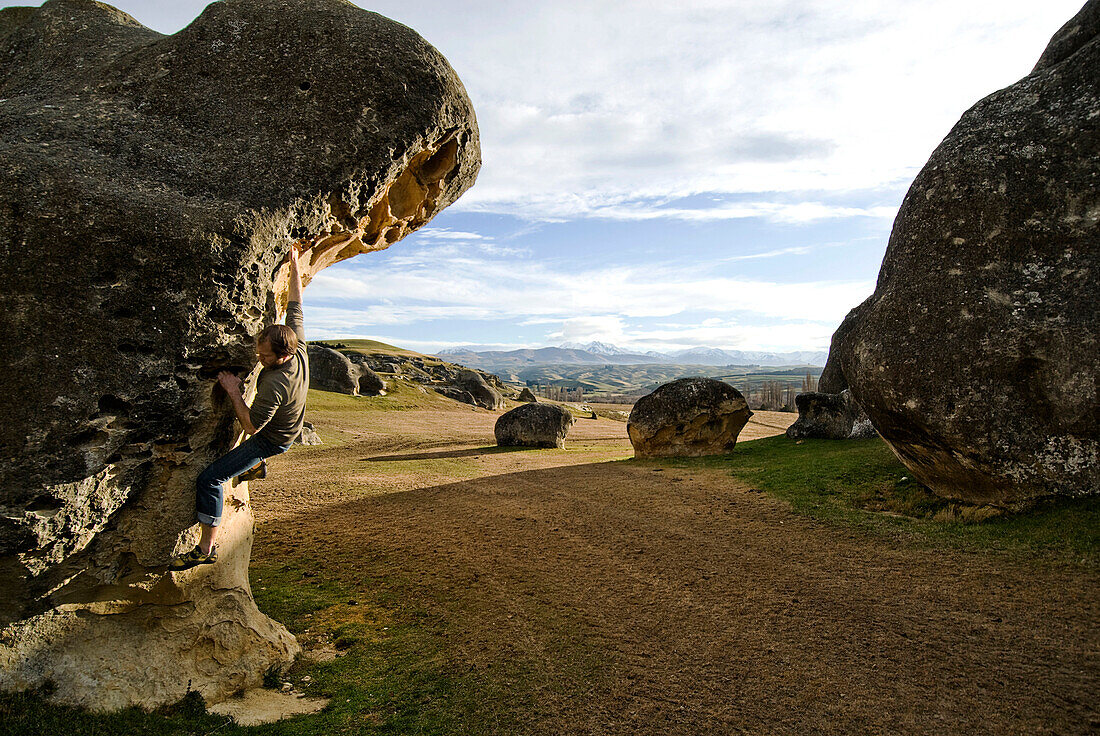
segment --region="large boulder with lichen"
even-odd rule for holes
[[[254,335],[283,316],[287,289],[286,255],[294,241],[306,247],[301,264],[305,282],[331,263],[388,246],[423,225],[473,183],[481,158],[472,104],[445,59],[411,29],[341,0],[226,0],[212,4],[188,27],[172,36],[160,35],[107,5],[89,0],[50,0],[41,7],[0,10],[0,258],[6,281],[0,299],[9,354],[0,381],[0,659],[0,688],[21,689],[49,684],[54,700],[98,709],[169,704],[194,689],[210,703],[260,683],[266,670],[291,661],[299,647],[285,628],[256,610],[247,576],[253,524],[246,483],[227,489],[218,564],[170,574],[167,561],[195,543],[194,482],[199,472],[237,440],[231,408],[214,385],[219,369],[243,370],[250,392],[256,375]]]
[[[726,454],[733,450],[738,435],[753,414],[740,392],[728,384],[711,378],[684,378],[665,384],[636,402],[629,416],[627,429],[636,457],[691,457]]]
[[[1091,0],[1053,38],[1030,75],[982,100],[964,114],[918,174],[897,215],[874,294],[849,314],[834,340],[827,373],[835,386],[848,387],[885,440],[917,478],[940,496],[977,503],[1012,505],[1055,494],[1077,496],[1100,493],[1100,303],[1096,292],[1100,263],[1100,0]]]
[[[575,422],[573,415],[565,409],[556,405],[535,402],[522,405],[502,414],[495,423],[494,433],[497,444],[503,447],[517,446],[564,449],[564,441],[569,429]]]

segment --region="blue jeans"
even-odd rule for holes
[[[226,454],[216,460],[199,475],[197,480],[196,515],[199,522],[212,526],[219,526],[223,508],[223,484],[251,468],[261,460],[287,451],[290,446],[278,446],[258,435],[254,435]]]

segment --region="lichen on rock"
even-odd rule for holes
[[[501,415],[495,423],[494,433],[497,444],[502,447],[517,446],[564,449],[566,435],[575,422],[573,414],[558,405],[542,403],[526,403]]]
[[[753,414],[741,393],[727,383],[709,378],[684,378],[663,385],[636,402],[629,416],[627,429],[636,457],[693,457],[726,454],[732,451],[740,432]]]
[[[1100,0],[1092,0],[1055,35],[1030,75],[982,100],[966,112],[935,151],[910,188],[895,221],[874,294],[850,313],[835,335],[821,390],[835,392],[847,387],[903,463],[924,484],[940,496],[975,503],[1015,506],[1050,495],[1080,496],[1100,492],[1100,401],[1097,389],[1100,348],[1100,311],[1096,294],[1100,256]]]
[[[255,609],[246,575],[253,531],[246,483],[228,491],[217,566],[168,574],[170,557],[194,543],[194,480],[200,470],[235,442],[232,411],[213,386],[219,369],[255,379],[254,334],[283,317],[287,280],[285,257],[293,242],[303,245],[303,281],[334,262],[388,246],[421,226],[473,184],[480,162],[478,131],[470,100],[446,60],[411,29],[341,0],[223,0],[173,36],[159,35],[113,7],[89,0],[50,0],[41,7],[0,10],[0,256],[9,279],[0,299],[9,348],[0,382],[0,589],[0,687],[16,690],[53,682],[55,700],[99,709],[169,704],[194,689],[211,703],[260,682],[265,670],[291,659],[298,648],[290,633]]]

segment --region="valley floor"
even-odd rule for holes
[[[720,469],[634,460],[622,421],[578,419],[563,450],[499,450],[492,441],[496,414],[418,395],[400,410],[355,409],[351,397],[312,402],[310,416],[326,445],[299,449],[272,461],[269,479],[251,488],[257,524],[253,585],[263,606],[265,580],[299,574],[301,586],[332,584],[350,599],[299,619],[292,628],[306,646],[331,648],[342,632],[357,631],[351,647],[380,647],[413,627],[435,643],[381,669],[444,672],[451,686],[406,703],[398,692],[375,698],[352,732],[388,722],[387,731],[432,732],[426,713],[438,714],[439,732],[570,734],[828,733],[987,734],[1086,733],[1100,728],[1100,587],[1095,568],[1031,561],[1017,556],[927,548],[796,514],[786,503],[736,480]],[[795,415],[759,413],[740,440],[780,433]]]

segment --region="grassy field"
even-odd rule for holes
[[[423,354],[377,341],[366,339],[334,339],[317,341],[330,345],[340,344],[346,348],[367,354],[380,354],[404,357],[419,357]]]
[[[974,506],[940,499],[916,482],[880,438],[848,441],[806,440],[796,443],[781,435],[738,444],[736,452],[728,456],[667,461],[661,463],[684,469],[718,468],[764,492],[784,501],[797,513],[839,525],[848,525],[906,543],[927,547],[948,547],[982,552],[1007,553],[1093,567],[1100,565],[1100,498],[1043,501],[1027,512],[1010,513],[986,506]]]
[[[305,475],[291,487],[258,486],[256,545],[250,580],[259,607],[294,632],[307,651],[334,651],[334,659],[304,658],[270,680],[331,701],[323,712],[245,729],[189,700],[152,714],[133,710],[103,716],[47,704],[40,693],[0,695],[0,736],[151,734],[312,734],[698,733],[709,710],[683,711],[697,689],[718,703],[733,694],[720,673],[747,647],[750,672],[767,672],[768,651],[790,649],[804,660],[834,657],[832,649],[808,655],[800,634],[779,636],[792,610],[791,587],[805,572],[738,593],[699,587],[744,576],[750,582],[791,558],[840,556],[822,566],[821,579],[835,586],[869,574],[869,591],[812,593],[827,616],[794,628],[826,631],[850,602],[884,596],[900,609],[921,606],[921,586],[937,587],[936,565],[1011,577],[1022,582],[1051,570],[1058,580],[1081,581],[1096,576],[1100,500],[1051,503],[1018,515],[941,501],[915,483],[881,440],[795,442],[779,435],[740,443],[728,457],[634,461],[621,422],[580,420],[566,450],[496,451],[490,436],[495,415],[398,381],[386,397],[365,398],[311,391],[309,414],[326,444],[297,449],[273,482],[299,466]],[[712,638],[738,629],[719,617],[708,634],[712,612],[758,600],[764,640],[717,650]],[[894,700],[913,699],[909,718],[923,718],[919,668],[899,653],[898,668],[868,682],[866,699],[898,682]],[[798,679],[785,712],[821,725],[819,710],[796,694],[821,686],[813,669],[799,676],[785,669],[781,677]],[[662,670],[660,650],[697,627],[701,638],[682,642],[683,660],[672,659],[643,702],[626,695]],[[889,568],[881,578],[865,571],[883,563],[927,578],[905,604],[906,587],[887,593],[878,589],[899,579]],[[746,682],[740,723],[754,732],[778,717],[750,710],[765,697]],[[853,695],[832,730],[878,723],[876,706],[863,711]],[[974,705],[959,703],[952,728],[921,720],[903,732],[960,732]],[[982,676],[984,666],[945,656],[952,677]],[[995,676],[982,703],[1025,698],[1026,688],[998,694]],[[853,651],[850,675],[840,668],[835,676],[857,680],[867,672],[862,651]],[[643,578],[622,577],[649,556],[662,567]],[[643,648],[649,620],[661,622],[658,650]],[[908,627],[931,614],[902,612],[904,623],[876,622],[878,628]],[[759,570],[746,571],[752,533],[759,535]],[[621,596],[608,610],[587,607],[612,594]],[[623,632],[613,627],[637,602],[639,619],[625,618]],[[293,493],[302,498],[280,512],[279,497]],[[841,620],[839,641],[860,637]],[[992,657],[1004,656],[1005,642],[992,640]],[[964,600],[951,604],[963,611],[985,606]],[[773,693],[786,680],[768,680],[761,686]],[[1047,671],[1042,658],[1029,660],[1032,671]],[[1019,614],[1050,618],[1021,604]],[[726,521],[739,531],[723,542]],[[652,530],[630,532],[643,518]],[[1071,733],[1078,719],[1053,730]],[[929,555],[939,562],[919,573]]]

